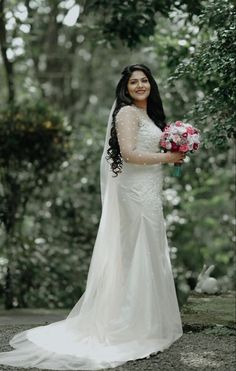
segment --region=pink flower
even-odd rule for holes
[[[180,146],[179,149],[180,152],[187,152],[189,150],[189,146],[186,144],[184,144]]]
[[[176,126],[178,127],[183,126],[183,122],[181,121],[176,121],[175,123],[175,127]]]
[[[189,126],[188,128],[187,126],[187,133],[191,135],[195,134],[194,133],[194,128]]]
[[[165,128],[160,141],[160,146],[166,150],[168,150],[172,152],[176,152],[180,151],[185,153],[190,151],[193,152],[199,148],[200,140],[200,133],[198,129],[194,127],[187,123],[181,121],[177,121],[173,123],[168,123]]]

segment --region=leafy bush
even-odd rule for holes
[[[230,140],[236,136],[235,125],[236,114],[234,109],[236,76],[235,75],[235,54],[233,46],[236,34],[235,29],[235,7],[230,0],[218,0],[208,2],[202,13],[196,21],[195,26],[200,27],[198,46],[194,54],[189,58],[180,63],[170,80],[189,77],[193,80],[203,92],[204,96],[196,102],[193,108],[189,113],[189,118],[203,129],[203,136],[205,143],[208,147],[216,147],[224,150],[232,146]]]
[[[66,158],[68,150],[70,144],[69,140],[70,128],[61,114],[56,112],[43,101],[37,102],[28,101],[21,104],[9,106],[1,110],[0,115],[0,213],[1,221],[5,227],[6,237],[3,244],[2,255],[7,266],[2,274],[5,275],[5,279],[6,307],[13,307],[13,298],[12,275],[24,267],[21,263],[25,258],[27,269],[23,270],[24,282],[30,282],[34,269],[30,270],[29,263],[29,243],[21,241],[21,226],[24,220],[27,205],[36,187],[40,189],[48,182],[50,173],[59,168],[61,162]],[[24,288],[23,282],[20,288],[19,298]],[[21,259],[19,259],[19,248],[21,252]]]
[[[7,167],[14,163],[20,166],[26,161],[33,165],[35,171],[43,168],[49,170],[55,168],[56,164],[60,163],[62,159],[67,154],[68,142],[67,137],[70,133],[70,129],[62,115],[54,110],[42,101],[34,102],[28,101],[20,104],[8,106],[0,111],[0,163],[1,167]]]

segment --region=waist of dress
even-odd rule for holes
[[[159,186],[161,186],[163,178],[162,168],[162,164],[146,165],[140,165],[128,163],[124,163],[122,168],[122,172],[118,175],[117,179],[119,184],[138,183],[142,183],[146,184],[148,183],[159,184]]]
[[[122,173],[120,174],[133,173],[151,173],[155,176],[157,174],[162,172],[162,165],[160,164],[141,164],[143,165],[139,164],[128,163],[124,162],[122,168]]]

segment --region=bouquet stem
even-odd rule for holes
[[[179,177],[181,174],[181,164],[174,163],[174,167],[173,176]]]

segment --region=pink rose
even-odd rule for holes
[[[187,133],[191,135],[195,134],[194,133],[194,128],[192,127],[187,127]]]
[[[183,122],[181,121],[176,121],[175,124],[175,126],[179,127],[183,125]]]
[[[187,152],[189,150],[189,146],[186,144],[184,144],[180,146],[179,149],[180,152]]]
[[[183,138],[187,138],[188,134],[187,132],[184,132],[182,135]]]

